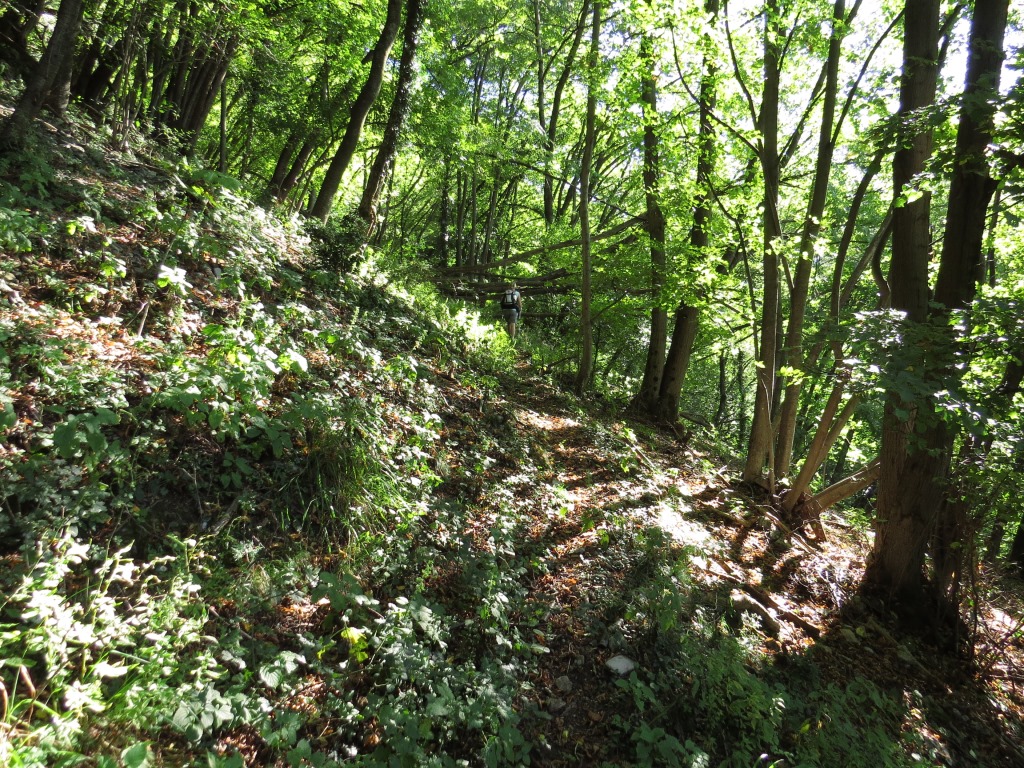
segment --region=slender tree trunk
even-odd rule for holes
[[[784,363],[796,368],[803,365],[803,327],[815,250],[825,209],[835,147],[834,130],[842,40],[846,33],[848,21],[845,11],[845,0],[835,0],[828,56],[826,63],[826,83],[824,89],[817,155],[810,199],[802,230],[790,301],[789,318],[783,352]],[[775,449],[775,477],[783,478],[789,475],[795,437],[802,378],[797,377],[787,384],[779,418],[778,436]]]
[[[588,88],[584,150],[580,176],[580,201],[579,208],[582,244],[582,273],[580,326],[581,330],[581,356],[575,383],[576,394],[582,394],[586,389],[591,378],[594,358],[591,306],[591,253],[589,205],[591,192],[590,185],[594,148],[596,141],[596,110],[598,81],[598,70],[602,1],[594,0],[593,7],[590,49],[588,59]]]
[[[694,209],[692,226],[689,235],[689,243],[693,253],[706,254],[709,238],[708,230],[711,219],[711,193],[715,154],[715,139],[712,113],[716,102],[715,84],[717,77],[716,57],[710,49],[711,41],[705,37],[704,44],[708,47],[703,58],[703,70],[699,98],[699,125],[697,141],[697,158],[696,177],[698,189]],[[693,348],[699,329],[699,309],[682,301],[675,312],[672,336],[662,374],[654,413],[659,420],[672,424],[678,419],[679,403],[682,388],[689,366]],[[712,24],[717,17],[719,9],[719,0],[705,0],[705,10]]]
[[[665,246],[666,228],[665,217],[659,202],[659,185],[660,169],[656,72],[657,67],[653,40],[649,30],[641,32],[641,57],[643,72],[641,79],[641,98],[644,116],[643,157],[643,182],[646,210],[646,227],[649,243],[651,267],[651,282],[653,302],[650,318],[650,334],[643,377],[635,403],[641,410],[653,413],[656,408],[662,381],[667,343],[667,312],[662,303],[666,266],[666,253]]]
[[[449,234],[451,210],[450,191],[451,169],[451,157],[445,157],[440,197],[440,205],[438,227],[438,235],[436,248],[438,264],[443,268],[448,268],[449,244]]]
[[[765,5],[764,40],[764,74],[765,80],[759,117],[760,157],[764,187],[763,250],[763,299],[753,421],[742,479],[746,482],[760,481],[766,464],[773,470],[772,402],[775,396],[780,293],[779,264],[774,245],[781,234],[778,210],[780,164],[778,142],[781,36],[777,24],[778,0],[768,0]],[[767,482],[770,490],[774,490],[775,478],[771,473]]]
[[[552,97],[550,113],[546,126],[542,123],[542,127],[545,131],[544,145],[545,155],[544,187],[543,191],[545,224],[549,227],[560,214],[555,207],[555,181],[552,168],[554,161],[554,149],[556,145],[558,125],[564,91],[569,81],[586,26],[586,21],[590,7],[590,0],[583,0],[579,18],[571,45]]]
[[[782,503],[783,509],[791,512],[799,502],[800,497],[808,490],[812,479],[827,457],[831,449],[854,412],[860,397],[856,395],[850,398],[840,413],[839,406],[846,389],[845,375],[841,372],[820,419],[819,424],[800,471],[794,480]]]
[[[381,142],[369,174],[362,198],[357,208],[357,215],[366,223],[368,236],[373,232],[376,222],[376,210],[379,196],[385,179],[397,153],[400,136],[409,108],[412,83],[414,59],[426,4],[426,0],[407,0],[406,4],[402,51],[396,88]]]
[[[363,87],[350,108],[347,128],[335,156],[327,170],[316,199],[308,214],[325,222],[329,217],[335,196],[340,186],[343,176],[355,153],[366,118],[380,91],[383,81],[385,65],[400,28],[402,4],[401,0],[388,0],[386,18],[380,35],[371,57],[370,71]]]
[[[820,512],[842,501],[867,488],[878,479],[880,472],[880,460],[876,459],[850,476],[835,483],[812,497],[809,501],[810,507]]]
[[[84,12],[84,0],[62,0],[57,15],[55,26],[43,56],[33,70],[25,89],[13,113],[8,119],[0,132],[0,153],[15,150],[25,139],[36,117],[43,106],[54,93],[66,91],[69,87],[71,70],[70,65],[74,55],[76,41]]]

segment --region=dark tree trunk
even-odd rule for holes
[[[914,201],[897,209],[894,221],[893,263],[890,280],[894,308],[906,310],[908,339],[930,318],[930,332],[920,371],[937,391],[949,385],[944,380],[954,372],[954,337],[947,313],[968,306],[983,275],[982,247],[987,208],[995,186],[989,176],[985,150],[991,139],[1009,0],[979,0],[975,3],[968,52],[968,66],[935,297],[938,307],[930,310],[927,278],[929,250],[927,208],[919,209]],[[957,607],[948,601],[958,590],[949,567],[952,550],[965,535],[954,501],[946,497],[954,433],[937,412],[933,401],[906,403],[890,392],[883,429],[883,472],[879,489],[879,517],[874,548],[865,581],[920,603],[923,590],[924,544],[936,530],[940,536],[932,538],[936,597],[947,610]],[[934,0],[916,0],[907,3],[907,23],[904,70],[905,76],[901,113],[910,105],[926,106],[934,94],[938,3]],[[898,151],[894,174],[898,192],[922,168],[930,150],[930,137],[918,135],[909,149]],[[916,426],[916,433],[912,442],[909,431]]]
[[[646,210],[646,227],[649,243],[651,267],[651,285],[654,302],[650,313],[650,334],[643,377],[636,399],[636,406],[645,412],[653,412],[657,405],[664,370],[667,339],[667,312],[662,303],[662,291],[664,287],[666,266],[666,223],[659,199],[660,155],[658,129],[656,66],[653,40],[649,32],[644,32],[641,42],[641,57],[644,73],[641,79],[641,98],[645,120],[643,143],[643,182]]]
[[[717,68],[714,59],[708,54],[703,59],[703,72],[699,100],[699,131],[697,139],[697,161],[696,176],[698,188],[692,226],[688,237],[693,253],[706,254],[709,238],[708,230],[711,219],[711,190],[715,153],[715,139],[712,114],[716,103],[715,83],[717,76]],[[681,391],[689,366],[693,348],[699,328],[699,309],[683,301],[675,311],[673,330],[659,388],[654,414],[661,421],[673,423],[677,420]],[[705,0],[705,10],[711,19],[716,19],[719,9],[719,0]]]
[[[349,110],[349,121],[344,135],[337,151],[327,170],[316,199],[308,214],[325,222],[329,217],[335,196],[340,186],[343,176],[355,153],[366,118],[382,87],[385,66],[400,28],[402,4],[401,0],[388,0],[385,22],[371,58],[370,70],[365,83]]]
[[[941,498],[941,490],[934,485],[946,458],[909,447],[916,420],[916,403],[904,402],[895,392],[889,393],[884,411],[878,501],[878,520],[873,551],[864,578],[867,583],[879,585],[894,595],[915,604],[923,600],[923,565],[930,521]],[[893,168],[894,198],[905,195],[916,176],[922,172],[932,150],[931,128],[910,133],[914,113],[934,103],[937,72],[939,15],[939,0],[907,0],[904,17],[904,44],[900,112],[904,136],[895,155]],[[930,196],[927,192],[895,208],[893,219],[892,250],[889,280],[892,308],[905,312],[905,331],[913,336],[913,326],[928,319],[928,266],[930,251],[929,222]]]
[[[1024,575],[1024,514],[1023,512],[1014,537],[1008,557],[1008,562],[1016,568],[1023,577]]]
[[[602,0],[594,0],[593,6],[590,48],[587,61],[588,79],[584,148],[580,174],[580,196],[579,209],[582,244],[581,250],[582,264],[580,330],[581,334],[581,349],[579,366],[574,383],[574,391],[581,396],[590,384],[594,365],[593,320],[591,313],[591,234],[589,214],[589,204],[591,192],[591,177],[594,149],[596,143],[597,67],[599,58]]]
[[[53,32],[42,57],[31,73],[26,88],[15,109],[0,132],[0,152],[12,151],[23,142],[40,110],[58,93],[58,103],[69,90],[71,69],[78,33],[84,13],[84,0],[62,0]]]
[[[409,109],[414,59],[426,4],[426,0],[407,0],[403,38],[403,46],[396,88],[381,142],[372,166],[356,213],[367,225],[368,236],[376,227],[376,214],[377,204],[383,184],[396,155],[401,132]]]
[[[0,17],[0,61],[8,65],[13,73],[27,83],[36,64],[28,49],[28,37],[37,26],[41,12],[45,6],[45,0],[13,0]]]
[[[775,242],[781,235],[781,224],[778,213],[780,162],[778,142],[782,45],[782,34],[778,28],[779,0],[768,0],[764,7],[764,55],[763,68],[765,80],[757,126],[761,142],[759,157],[763,178],[763,224],[762,229],[763,299],[761,314],[754,409],[746,460],[742,478],[746,482],[757,482],[762,479],[765,466],[769,467],[768,487],[774,491],[774,475],[772,423],[777,386],[776,372],[780,319],[780,294],[779,261]]]
[[[444,169],[440,194],[440,205],[438,227],[438,236],[436,248],[438,264],[443,268],[448,268],[449,234],[451,210],[450,191],[450,174],[451,165],[450,158],[446,157],[444,161]]]

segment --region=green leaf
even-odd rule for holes
[[[281,686],[284,677],[282,669],[276,665],[272,664],[261,667],[258,674],[261,681],[268,687],[275,690]]]
[[[149,768],[154,765],[152,754],[149,747],[149,742],[142,742],[124,750],[121,754],[121,760],[125,768]]]
[[[172,726],[180,732],[185,733],[195,724],[195,718],[191,708],[184,703],[180,703],[172,717]]]
[[[106,448],[108,443],[104,435],[100,432],[93,429],[87,429],[84,433],[87,444],[93,451],[98,453]]]
[[[58,425],[54,430],[53,439],[54,446],[61,457],[66,459],[70,459],[76,456],[79,451],[79,433],[77,421],[76,417],[71,417],[66,421]]]

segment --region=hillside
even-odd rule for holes
[[[0,367],[3,373],[0,467],[3,606],[0,618],[0,763],[16,766],[584,765],[655,766],[1016,766],[1024,761],[1020,683],[1020,608],[1015,589],[988,572],[977,585],[976,656],[969,662],[948,651],[960,639],[913,637],[854,595],[865,553],[866,521],[855,508],[824,519],[825,541],[787,530],[734,481],[732,467],[697,435],[665,434],[605,403],[568,396],[532,364],[528,342],[512,347],[492,315],[444,298],[372,252],[355,257],[248,202],[230,178],[138,149],[119,151],[80,132],[51,132],[0,176]]]

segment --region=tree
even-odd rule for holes
[[[577,393],[582,394],[588,386],[593,366],[593,334],[591,310],[591,241],[590,218],[591,175],[596,133],[596,113],[602,1],[594,0],[593,4],[590,49],[587,62],[588,76],[585,141],[580,173],[580,194],[579,213],[582,244],[581,249],[582,273],[580,327],[581,333],[581,350],[578,370],[574,385]]]
[[[689,245],[692,252],[706,257],[712,213],[712,176],[717,149],[712,116],[716,102],[716,82],[718,75],[715,52],[708,35],[705,35],[702,71],[698,101],[698,122],[696,176],[697,191],[689,237]],[[673,330],[654,409],[655,416],[667,423],[674,423],[678,417],[679,401],[698,330],[699,308],[682,300],[675,311]],[[705,0],[705,10],[709,17],[709,26],[717,20],[720,0]]]
[[[908,0],[905,13],[903,81],[900,112],[907,134],[904,147],[897,151],[893,174],[896,196],[904,201],[894,214],[894,240],[890,279],[893,307],[905,312],[900,326],[906,342],[925,351],[918,356],[920,397],[909,397],[905,389],[891,388],[886,402],[875,543],[864,581],[907,606],[939,605],[941,615],[955,608],[944,593],[952,575],[943,567],[955,542],[955,533],[932,541],[933,571],[936,577],[929,585],[924,574],[926,548],[937,527],[941,536],[950,459],[955,432],[938,411],[935,394],[947,390],[956,375],[955,337],[950,315],[970,304],[982,274],[982,245],[988,205],[995,188],[984,152],[991,137],[1002,59],[1008,0],[978,0],[974,7],[968,53],[968,63],[937,279],[932,306],[928,278],[929,247],[928,194],[911,200],[911,189],[931,150],[930,132],[913,113],[931,105],[935,91],[939,3],[929,0]],[[900,382],[895,370],[889,381]],[[905,366],[906,359],[889,363]]]
[[[71,65],[79,29],[84,13],[84,0],[61,0],[53,32],[42,57],[32,70],[24,91],[15,108],[0,132],[0,151],[11,151],[21,145],[30,129],[33,122],[45,103],[57,94],[61,94],[53,105],[60,114],[67,104],[63,95],[70,89]]]
[[[762,233],[763,296],[760,322],[754,414],[743,478],[747,483],[760,479],[765,465],[773,466],[772,420],[776,381],[776,359],[780,302],[779,264],[776,241],[782,235],[779,214],[779,193],[780,159],[778,145],[779,117],[779,95],[781,71],[781,33],[778,27],[779,7],[777,0],[768,0],[764,9],[763,36],[763,64],[764,82],[761,105],[756,117],[759,144],[757,153],[763,180],[763,210]],[[774,474],[769,474],[769,488],[774,489]]]
[[[650,29],[645,25],[641,38],[641,100],[644,118],[643,147],[643,181],[646,215],[645,223],[650,250],[653,305],[651,309],[650,330],[646,363],[636,402],[638,406],[647,411],[655,411],[662,383],[667,341],[667,312],[663,305],[663,291],[666,275],[666,223],[659,199],[661,169],[660,165],[657,93],[657,78],[658,64],[655,58],[655,48]],[[649,11],[654,2],[648,2]]]
[[[407,0],[406,6],[403,39],[403,46],[396,87],[383,137],[367,179],[356,214],[367,224],[368,231],[372,231],[376,224],[376,206],[387,170],[394,160],[398,147],[399,138],[408,111],[413,72],[413,63],[417,47],[418,37],[424,14],[426,0]]]
[[[385,65],[400,28],[402,4],[401,0],[388,0],[386,16],[380,35],[370,57],[370,68],[366,81],[349,110],[349,120],[340,144],[326,172],[318,194],[309,211],[310,216],[325,221],[329,218],[335,197],[345,172],[356,150],[365,120],[379,93],[383,82]]]

